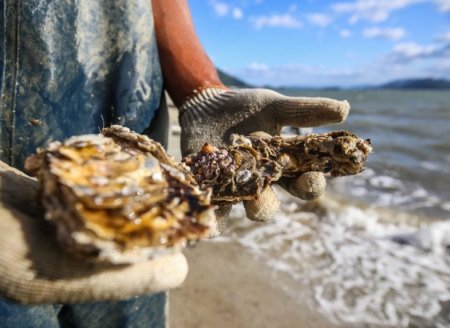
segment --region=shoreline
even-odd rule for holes
[[[432,168],[423,166],[419,176],[410,181],[405,173],[405,165],[399,167],[398,176],[383,166],[393,165],[393,160],[383,163],[374,156],[373,166],[355,180],[347,179],[344,185],[337,179],[329,183],[334,196],[323,200],[323,208],[304,207],[285,199],[284,208],[275,222],[259,226],[242,222],[244,213],[238,210],[234,215],[236,226],[222,238],[200,243],[196,248],[186,250],[190,271],[187,281],[179,289],[172,291],[171,318],[174,327],[336,327],[367,327],[447,326],[450,294],[449,281],[448,235],[449,223],[446,216],[439,220],[430,222],[430,209],[448,214],[448,194],[437,187],[431,187],[424,182],[425,174],[434,177]],[[179,128],[177,132],[176,111],[172,111],[173,123],[170,154],[176,157],[179,152]],[[361,100],[356,97],[349,97],[357,104],[370,104],[376,97]],[[394,97],[393,101],[402,111],[404,103]],[[438,99],[432,109],[439,114]],[[381,147],[378,156],[389,151]],[[344,320],[335,325],[328,320]],[[312,275],[302,275],[312,268]],[[443,186],[446,181],[444,176],[439,182]],[[399,147],[403,144],[399,141],[392,143]],[[363,116],[361,123],[366,123],[368,119]],[[302,245],[289,241],[301,240]],[[418,121],[411,119],[412,125]]]

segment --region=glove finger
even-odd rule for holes
[[[317,199],[322,195],[325,190],[326,186],[326,180],[324,176],[321,172],[306,172],[296,179],[281,178],[278,182],[281,186],[291,194],[304,200],[313,200]]]
[[[232,208],[232,205],[220,205],[215,211],[216,218],[217,222],[217,227],[216,231],[211,233],[211,235],[209,235],[210,238],[219,236],[221,234],[225,231],[228,226],[229,216],[229,214]]]
[[[280,203],[271,187],[267,187],[256,200],[244,201],[244,206],[248,218],[253,221],[264,222],[271,220],[279,209]]]
[[[308,127],[314,127],[328,124],[344,122],[347,117],[350,109],[350,105],[346,100],[342,101],[326,98],[295,97],[280,96],[273,100],[274,116],[276,121],[283,126]]]

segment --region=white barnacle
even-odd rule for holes
[[[283,153],[278,157],[277,161],[283,168],[284,169],[288,168],[290,165],[288,164],[291,164],[291,159],[289,155],[285,153]]]
[[[249,181],[252,175],[252,173],[248,170],[244,170],[237,172],[236,177],[236,183],[239,184],[243,184]]]

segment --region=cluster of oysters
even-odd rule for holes
[[[182,163],[177,163],[167,154],[159,143],[121,126],[112,126],[103,130],[101,135],[86,135],[73,137],[63,142],[54,142],[27,159],[26,166],[27,171],[37,176],[42,185],[42,201],[46,211],[46,218],[55,224],[59,242],[72,253],[83,258],[117,264],[134,263],[156,256],[161,253],[176,251],[188,244],[214,233],[216,226],[214,205],[256,199],[267,186],[283,177],[294,178],[311,171],[329,172],[333,176],[356,174],[362,171],[364,163],[371,150],[370,142],[345,131],[288,138],[233,135],[230,146],[219,148],[206,144],[199,153],[185,157]]]
[[[202,190],[209,188],[213,189],[212,199],[214,203],[234,203],[244,200],[251,200],[257,198],[265,188],[282,177],[289,178],[297,178],[308,172],[316,172],[329,173],[334,177],[358,174],[363,170],[365,162],[372,149],[370,140],[362,140],[352,133],[344,131],[326,133],[291,137],[272,136],[259,133],[249,136],[231,135],[231,146],[218,149],[208,144],[204,145],[202,151],[184,158],[183,162],[190,167],[190,171]]]

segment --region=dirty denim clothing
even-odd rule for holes
[[[0,34],[0,160],[22,169],[26,157],[38,147],[46,145],[50,140],[61,140],[73,135],[96,133],[105,125],[120,124],[142,133],[149,125],[159,105],[162,92],[162,77],[156,45],[150,0],[0,0],[1,27]]]
[[[130,300],[118,302],[100,302],[70,305],[51,305],[29,306],[19,304],[0,302],[0,327],[5,328],[105,328],[121,328],[125,327],[136,328],[154,328],[165,327],[166,313],[165,305],[166,297],[165,293],[161,293],[145,297],[137,297]]]
[[[26,157],[52,140],[61,140],[74,135],[99,132],[104,125],[121,124],[135,131],[151,133],[155,127],[154,117],[162,116],[158,110],[162,95],[162,76],[157,51],[150,0],[0,0],[0,160],[22,170]],[[0,299],[0,327],[165,327],[166,292],[120,302],[106,302],[76,305],[54,305],[32,306],[21,305]]]

